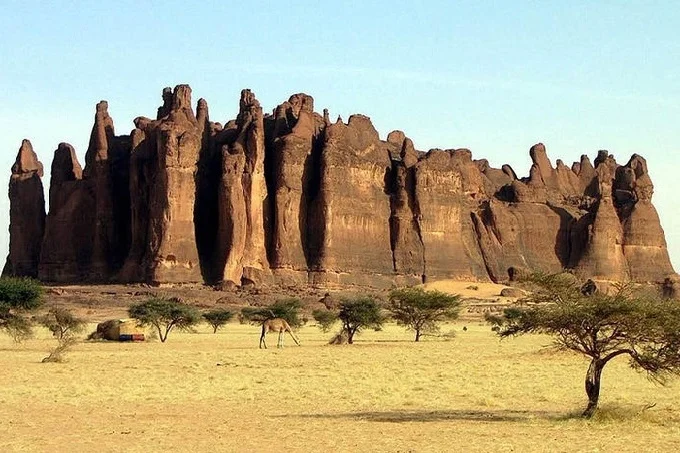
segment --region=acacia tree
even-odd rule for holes
[[[446,320],[454,320],[458,318],[461,304],[460,296],[446,294],[439,291],[426,291],[422,288],[413,287],[394,290],[390,293],[388,309],[398,324],[415,332],[415,342],[419,341],[423,333],[431,333],[438,332],[439,328],[438,324]]]
[[[47,314],[43,316],[39,319],[39,323],[51,331],[54,336],[61,340],[64,338],[83,331],[86,324],[85,320],[77,317],[70,311],[65,308],[57,307],[49,310]]]
[[[224,309],[216,309],[207,312],[202,315],[205,320],[213,327],[213,333],[216,333],[218,329],[225,325],[229,320],[231,320],[234,314],[230,310]]]
[[[339,308],[338,317],[342,323],[343,327],[343,332],[347,334],[347,343],[352,345],[355,334],[366,328],[380,329],[385,320],[381,312],[381,307],[373,297],[363,296],[355,299],[348,299],[342,301]]]
[[[23,316],[24,312],[37,309],[42,305],[42,287],[38,281],[26,278],[2,277],[0,280],[0,329],[11,335],[17,342],[32,335],[31,322]]]
[[[313,318],[315,319],[317,323],[319,328],[324,332],[328,332],[332,327],[338,320],[338,313],[334,311],[326,309],[320,310],[314,310],[312,313]]]
[[[284,319],[291,327],[296,328],[300,327],[303,323],[299,314],[302,307],[302,303],[299,299],[293,298],[279,299],[273,304],[267,307],[244,307],[241,311],[241,317],[245,320],[252,323],[260,324],[269,319],[280,318]]]
[[[577,352],[590,358],[590,364],[585,377],[585,389],[588,399],[588,404],[582,415],[588,418],[594,414],[598,405],[602,373],[606,364],[617,356],[628,356],[630,366],[634,369],[646,371],[649,377],[661,383],[671,374],[680,374],[680,304],[674,301],[659,300],[648,295],[634,293],[631,285],[620,285],[611,295],[598,292],[591,294],[582,290],[576,281],[561,274],[553,275],[539,275],[529,277],[532,293],[523,300],[524,306],[507,308],[501,316],[488,315],[487,319],[501,338],[530,333],[540,333],[552,336],[556,347]]]
[[[190,331],[194,325],[200,322],[201,316],[197,309],[181,302],[174,298],[170,299],[164,298],[151,298],[146,301],[130,306],[128,312],[130,317],[138,320],[139,324],[143,325],[152,326],[157,330],[161,342],[165,342],[170,331],[176,328],[180,330]]]

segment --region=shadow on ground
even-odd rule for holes
[[[360,412],[325,414],[311,414],[285,415],[285,417],[296,416],[300,418],[341,419],[351,419],[368,421],[392,423],[413,422],[428,422],[452,420],[462,420],[486,422],[521,422],[534,419],[555,420],[565,419],[565,414],[560,412],[517,410],[447,410],[445,411],[410,411]]]

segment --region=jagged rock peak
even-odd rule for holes
[[[82,179],[82,168],[79,162],[74,148],[68,143],[63,142],[58,145],[58,147],[55,153],[51,168],[51,173],[52,181],[60,181],[58,182]]]
[[[36,172],[41,178],[43,175],[43,165],[38,159],[37,155],[34,151],[31,142],[27,139],[23,139],[14,164],[11,170],[13,175],[18,175]]]
[[[161,119],[169,114],[171,110],[173,99],[173,95],[172,88],[168,87],[165,87],[162,92],[163,105],[158,108],[157,119]]]
[[[630,168],[634,171],[636,178],[639,178],[644,175],[648,174],[647,165],[646,160],[641,156],[637,154],[633,154],[628,162],[626,166]]]
[[[103,100],[96,104],[94,122],[90,137],[88,148],[86,152],[85,160],[86,166],[85,171],[88,178],[94,170],[92,167],[95,162],[107,161],[108,157],[109,140],[115,136],[113,120],[108,113],[108,102]]]
[[[241,91],[240,106],[240,111],[242,112],[250,109],[254,107],[260,108],[260,103],[256,98],[254,93],[249,89],[244,89]]]
[[[548,179],[552,174],[553,168],[549,159],[547,155],[546,149],[543,143],[537,143],[530,148],[530,156],[532,160],[532,163],[538,166],[539,173],[544,181]]]
[[[313,97],[304,93],[298,93],[290,96],[288,101],[291,105],[295,116],[299,116],[299,111],[305,111],[309,113],[314,113],[314,101]]]
[[[236,123],[241,127],[243,127],[251,121],[263,118],[263,113],[259,102],[256,98],[254,93],[249,89],[242,89],[239,106],[239,113],[237,116]]]
[[[509,164],[504,164],[502,167],[502,171],[513,180],[513,181],[518,179],[516,174],[515,172]]]
[[[105,100],[101,100],[100,102],[96,104],[96,113],[100,114],[99,113],[108,115],[108,102]]]
[[[406,136],[404,132],[400,130],[395,130],[391,132],[390,132],[387,137],[387,142],[388,142],[400,147],[403,145],[404,141],[406,138]]]
[[[357,129],[361,135],[366,137],[368,139],[379,140],[379,134],[373,125],[369,117],[361,114],[354,114],[349,117],[348,123],[348,127]]]
[[[596,158],[594,162],[594,167],[597,168],[600,164],[607,163],[605,164],[615,167],[617,164],[614,155],[610,154],[607,150],[599,150]]]
[[[186,84],[181,84],[176,86],[173,93],[172,102],[172,110],[177,111],[177,110],[192,109],[191,104],[191,94],[192,92],[190,86]]]
[[[206,123],[209,121],[209,110],[207,102],[204,98],[200,98],[197,103],[196,112],[196,118],[198,122],[200,127],[204,128]]]

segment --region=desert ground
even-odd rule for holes
[[[166,343],[151,340],[139,343],[77,342],[62,363],[40,363],[57,342],[46,329],[37,329],[35,337],[17,345],[9,336],[0,335],[0,451],[258,451],[338,451],[421,452],[462,451],[636,451],[677,451],[680,446],[680,380],[663,387],[628,368],[625,358],[616,358],[604,371],[600,412],[590,421],[578,417],[586,402],[582,383],[588,362],[582,357],[550,349],[548,337],[530,336],[500,341],[476,313],[466,312],[459,322],[443,325],[440,334],[414,344],[412,334],[391,323],[381,331],[363,331],[354,345],[328,346],[332,333],[321,332],[311,321],[297,331],[303,345],[298,347],[287,337],[285,349],[275,349],[276,337],[269,335],[270,350],[258,350],[259,326],[232,322],[216,334],[205,324],[192,333],[172,331]],[[90,319],[89,332],[101,318],[124,315],[127,301],[145,296],[132,290],[67,288],[52,291],[48,303],[69,306]],[[478,287],[474,292],[496,304],[497,288]],[[214,294],[206,306],[213,306],[221,298]],[[469,284],[454,288],[463,293]]]

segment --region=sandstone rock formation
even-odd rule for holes
[[[45,206],[43,185],[41,179],[43,175],[43,166],[33,149],[30,141],[24,139],[12,169],[9,187],[10,211],[10,242],[9,253],[3,275],[38,277],[38,268],[45,224]]]
[[[418,151],[403,131],[393,131],[383,141],[367,116],[357,115],[331,123],[329,111],[315,112],[312,96],[296,93],[266,116],[251,90],[242,90],[237,118],[222,123],[211,121],[207,101],[199,99],[194,114],[188,85],[164,89],[155,119],[136,117],[132,134],[116,136],[106,100],[97,105],[83,172],[71,145],[60,143],[52,164],[49,213],[45,219],[41,180],[42,168],[28,141],[23,142],[10,180],[11,218],[11,247],[4,274],[35,276],[52,282],[103,281],[166,283],[199,282],[229,286],[249,284],[350,284],[386,287],[444,278],[502,282],[533,271],[560,272],[567,270],[598,285],[613,281],[655,282],[671,297],[676,297],[677,286],[658,216],[652,203],[653,187],[644,158],[634,154],[626,165],[619,165],[607,151],[600,151],[592,162],[585,154],[570,167],[558,159],[553,166],[543,143],[531,146],[529,177],[520,178],[508,164],[496,169],[485,159],[474,160],[468,149]]]
[[[305,282],[312,258],[310,254],[309,219],[308,213],[314,190],[318,190],[318,184],[314,184],[319,175],[314,173],[323,141],[323,133],[327,125],[323,117],[314,112],[314,105],[312,97],[302,93],[294,95],[276,108],[273,115],[266,119],[268,157],[265,157],[265,169],[267,174],[269,199],[268,201],[270,230],[268,236],[269,261],[274,273],[283,279],[298,283]]]

